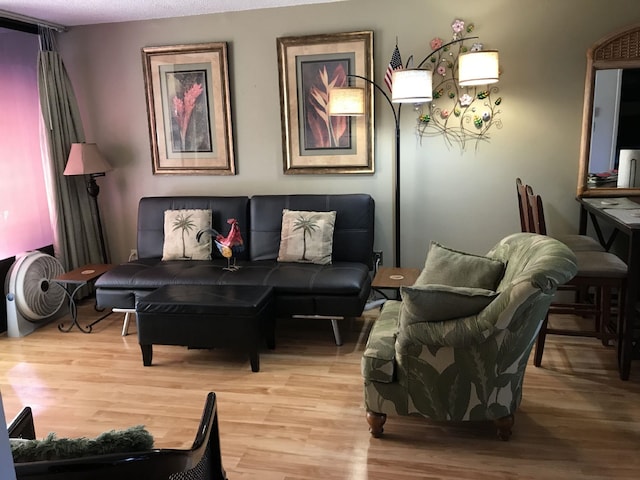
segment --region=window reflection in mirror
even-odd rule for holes
[[[589,188],[633,188],[640,187],[640,69],[606,69],[596,71],[594,89],[592,127],[588,179]]]

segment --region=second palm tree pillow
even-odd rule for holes
[[[281,262],[292,262],[322,264],[332,264],[333,237],[336,215],[336,211],[323,212],[311,211],[299,211],[283,209],[283,213],[280,244],[277,260]]]

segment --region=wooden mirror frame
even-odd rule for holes
[[[591,136],[593,119],[593,100],[596,70],[634,68],[640,68],[640,24],[618,30],[602,38],[587,51],[587,66],[583,112],[582,133],[579,162],[577,194],[580,197],[629,196],[640,196],[640,188],[589,188],[588,181]]]

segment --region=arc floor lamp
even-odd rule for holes
[[[432,83],[432,71],[425,69],[407,69],[394,70],[392,77],[392,88],[391,97],[377,84],[372,79],[348,73],[347,77],[361,79],[381,93],[393,112],[394,119],[395,141],[394,234],[395,267],[401,267],[401,214],[400,203],[401,197],[400,166],[400,111],[403,103],[420,104],[431,102],[433,98]],[[477,50],[461,54],[458,69],[458,84],[463,87],[492,83],[498,81],[498,64],[496,51],[487,51]],[[360,87],[341,87],[331,89],[329,100],[329,113],[333,116],[361,116],[365,114],[365,89]],[[437,53],[453,44],[476,37],[469,37],[456,39],[439,47],[429,54],[419,65],[419,68]],[[397,109],[393,104],[398,104]]]

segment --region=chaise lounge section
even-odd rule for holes
[[[220,285],[272,286],[275,317],[311,317],[326,318],[332,321],[337,345],[342,344],[336,320],[361,315],[370,292],[373,263],[374,218],[374,199],[366,194],[300,195],[262,195],[250,197],[197,196],[145,197],[139,201],[137,237],[138,259],[119,265],[99,278],[96,284],[96,299],[98,308],[134,309],[139,300],[164,285],[205,285],[214,289]],[[244,241],[244,250],[236,254],[238,271],[226,270],[227,262],[214,247],[211,260],[162,260],[165,239],[164,224],[165,210],[205,209],[212,211],[212,228],[224,234],[229,230],[227,219],[237,219]],[[284,208],[295,211],[336,212],[330,264],[322,264],[278,261]]]

